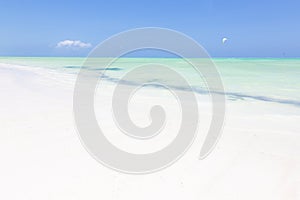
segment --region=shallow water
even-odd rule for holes
[[[295,106],[300,107],[300,59],[256,59],[250,58],[217,58],[212,60],[218,70],[224,85],[226,95],[229,100],[254,100],[277,103],[284,104],[289,104]],[[37,58],[23,57],[1,57],[0,62],[15,65],[21,65],[25,67],[31,67],[47,69],[51,69],[58,72],[75,74],[79,72],[80,68],[92,70],[99,74],[104,79],[113,82],[118,82],[122,76],[137,66],[154,63],[157,63],[168,66],[183,75],[196,92],[201,93],[208,93],[204,80],[197,73],[192,66],[182,59],[174,58],[122,58],[117,60],[106,69],[102,61],[98,60],[96,66],[85,66],[85,58],[42,57]],[[133,81],[122,81],[123,84],[139,84],[148,81],[161,82],[155,78],[155,74],[160,72],[147,70],[142,73]],[[165,79],[172,87],[185,90],[189,88],[184,88],[177,84],[176,80],[168,79],[167,73]],[[144,80],[148,77],[149,73],[153,74],[153,80]]]

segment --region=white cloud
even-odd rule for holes
[[[92,45],[89,43],[85,43],[79,40],[63,40],[65,41],[61,41],[57,43],[56,47],[60,48],[64,47],[69,48],[90,48]]]

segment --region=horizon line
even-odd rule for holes
[[[244,56],[230,57],[222,56],[212,56],[207,58],[218,59],[300,59],[300,55],[299,57],[279,57],[264,56],[266,57]],[[0,56],[0,58],[88,58],[88,56]],[[146,57],[141,56],[137,57],[133,57],[127,56],[129,57],[124,56],[126,57],[119,57],[122,58],[143,59],[147,58],[166,59],[177,59],[181,57],[164,57],[152,56]],[[198,57],[186,57],[189,58],[200,58]],[[110,57],[100,57],[103,58],[112,58]]]

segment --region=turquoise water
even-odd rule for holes
[[[231,100],[242,100],[253,99],[261,101],[265,101],[300,106],[300,59],[254,59],[218,58],[213,60],[221,76],[225,88],[225,92]],[[205,84],[192,67],[182,60],[174,58],[121,58],[111,65],[109,70],[105,72],[105,76],[108,81],[117,81],[119,77],[131,70],[134,65],[140,65],[150,63],[160,63],[171,67],[184,75],[193,87],[200,93],[205,91]],[[84,63],[85,58],[42,57],[38,58],[8,57],[1,57],[0,63],[4,63],[16,65],[21,65],[26,67],[45,68],[59,71],[63,73],[72,73],[76,74]],[[106,66],[101,66],[101,62],[96,66],[85,66],[86,68],[97,71],[101,74]],[[138,77],[137,82],[143,81],[143,74]],[[170,83],[176,86],[176,80],[170,80]],[[143,73],[153,73],[149,70]],[[167,74],[165,79],[168,79]]]

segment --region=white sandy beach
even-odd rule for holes
[[[61,200],[112,199],[128,200],[181,199],[206,199],[251,200],[256,199],[269,200],[295,200],[300,198],[300,108],[294,106],[254,100],[240,101],[227,101],[226,121],[223,134],[215,150],[205,160],[197,160],[209,121],[209,107],[207,103],[206,97],[199,97],[199,108],[203,120],[197,139],[187,153],[180,160],[170,167],[156,173],[145,175],[127,175],[112,170],[102,165],[92,158],[82,145],[76,131],[73,114],[73,88],[76,75],[59,73],[47,69],[28,68],[20,66],[0,63],[0,125],[0,199],[32,200],[49,199]],[[112,135],[109,137],[124,148],[129,147],[128,151],[133,151],[140,146]],[[110,117],[111,112],[102,112],[98,109],[98,120],[104,124],[106,130],[114,129],[112,122],[103,120]],[[133,107],[132,111],[138,114],[142,114],[139,107]],[[171,106],[169,97],[165,97],[159,100],[164,101]],[[154,140],[149,144],[152,148],[156,143],[163,146],[164,142],[158,143]],[[106,93],[101,93],[104,100]],[[146,144],[144,151],[149,151]],[[136,101],[143,101],[142,97]],[[149,91],[149,95],[154,94]]]

